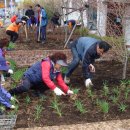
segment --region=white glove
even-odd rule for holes
[[[23,20],[22,23],[25,24],[26,24],[26,21]]]
[[[90,72],[95,72],[95,68],[91,63],[89,66]]]
[[[10,100],[15,101],[18,103],[20,102],[15,98],[13,97],[12,96]]]
[[[42,14],[40,14],[40,19],[42,16]]]
[[[65,95],[65,93],[57,87],[54,89],[55,94],[59,96],[61,95]]]
[[[91,79],[89,78],[90,79],[86,79],[85,82],[85,86],[88,87],[93,85]]]
[[[13,74],[13,70],[11,68],[10,70],[9,68],[8,73]]]
[[[14,109],[17,108],[13,105],[11,105],[10,109]]]
[[[71,90],[68,90],[67,93],[69,95],[71,95],[75,93]]]

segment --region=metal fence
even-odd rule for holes
[[[15,125],[17,117],[17,115],[0,115],[0,130],[12,130]]]

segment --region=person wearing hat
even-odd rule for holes
[[[23,20],[16,20],[16,21],[9,25],[6,30],[6,34],[10,36],[10,41],[8,49],[9,48],[14,49],[15,45],[14,42],[15,44],[15,42],[18,38],[18,32],[21,26],[25,24],[27,22]]]
[[[14,101],[18,102],[19,101],[12,96],[11,95],[11,94],[4,89],[1,85],[1,82],[0,84],[0,103],[4,105],[8,108],[13,109],[15,109],[15,106],[10,103],[11,100]],[[0,56],[0,74],[1,76],[4,71],[8,71],[9,69],[9,67],[6,63],[6,61],[4,57]]]
[[[37,62],[33,65],[23,74],[22,83],[21,85],[15,88],[9,90],[9,92],[13,95],[19,94],[25,92],[26,92],[30,89],[40,90],[40,92],[43,92],[49,89],[51,89],[57,95],[64,95],[69,94],[67,95],[73,94],[73,90],[72,92],[66,84],[65,84],[61,74],[60,70],[62,66],[67,66],[66,59],[67,59],[65,54],[58,52],[59,53],[54,53],[54,54],[49,56],[46,58],[42,59],[42,60]],[[57,83],[57,85],[54,83],[54,79]],[[58,84],[59,87],[57,87]]]

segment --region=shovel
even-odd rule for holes
[[[26,25],[24,25],[24,29],[26,37],[25,43],[26,42],[30,42],[30,38],[29,40],[28,37],[27,29]]]
[[[41,16],[40,19],[39,27],[38,36],[38,42],[40,42],[41,30]]]

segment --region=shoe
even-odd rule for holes
[[[41,44],[45,44],[45,41],[42,41]]]
[[[67,84],[71,83],[70,82],[70,78],[65,76],[64,78],[64,82]]]
[[[40,43],[41,41],[36,40],[38,41],[35,42]]]

